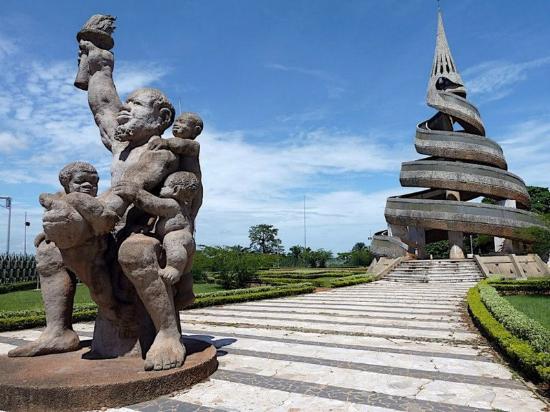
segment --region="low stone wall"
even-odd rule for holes
[[[384,235],[374,235],[372,239],[370,249],[374,254],[376,256],[383,256],[391,258],[395,258],[403,256],[406,256],[408,250],[408,246],[396,237]]]
[[[520,256],[513,254],[509,255],[493,256],[483,256],[475,255],[475,259],[484,275],[487,277],[497,275],[506,278],[511,278],[520,279],[530,277],[535,277],[550,276],[550,269],[537,254],[531,254]]]
[[[377,277],[377,278],[381,278],[387,274],[403,261],[404,257],[391,258],[383,257],[378,258],[380,259],[375,259],[371,264],[368,269],[368,273],[373,275]]]

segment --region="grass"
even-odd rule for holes
[[[213,283],[194,283],[193,288],[195,294],[202,293],[216,292],[217,291],[223,290],[223,288],[221,285]]]
[[[508,301],[518,310],[522,312],[529,317],[539,322],[548,329],[550,329],[550,296],[544,295],[509,295],[503,297]]]
[[[43,309],[43,305],[40,290],[26,290],[22,291],[12,292],[0,295],[0,312],[10,311],[33,310]],[[93,302],[89,294],[88,288],[82,284],[78,284],[75,296],[75,304],[88,304]],[[222,290],[221,286],[216,284],[202,283],[198,283],[194,285],[194,293],[204,293]]]

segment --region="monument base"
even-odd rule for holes
[[[90,348],[83,348],[74,352],[26,358],[9,358],[5,356],[0,356],[0,409],[14,411],[36,411],[40,410],[77,411],[120,406],[138,403],[191,386],[208,377],[217,369],[216,349],[210,344],[194,339],[182,338],[188,354],[182,367],[164,371],[144,372],[143,361],[140,357],[127,357],[99,360],[84,360],[83,356]]]

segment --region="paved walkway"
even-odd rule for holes
[[[219,369],[210,379],[176,395],[118,410],[217,411],[474,411],[480,410],[541,411],[546,407],[520,380],[515,379],[509,369],[497,361],[475,330],[470,329],[465,319],[464,296],[470,284],[409,284],[380,281],[374,283],[300,296],[201,309],[183,312],[182,325],[184,333],[213,342],[219,350]],[[23,340],[37,339],[39,330],[0,333],[0,353],[5,353]],[[79,324],[75,328],[85,339],[90,337],[93,325]]]

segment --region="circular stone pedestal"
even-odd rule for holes
[[[217,368],[216,350],[213,346],[198,340],[182,338],[188,355],[182,367],[164,371],[156,371],[144,372],[143,367],[144,361],[138,357],[128,357],[99,360],[88,360],[81,357],[90,350],[86,348],[74,352],[26,358],[9,358],[5,356],[0,356],[0,409],[15,411],[51,410],[62,411],[95,409],[133,404],[144,401],[188,387],[210,376]]]

